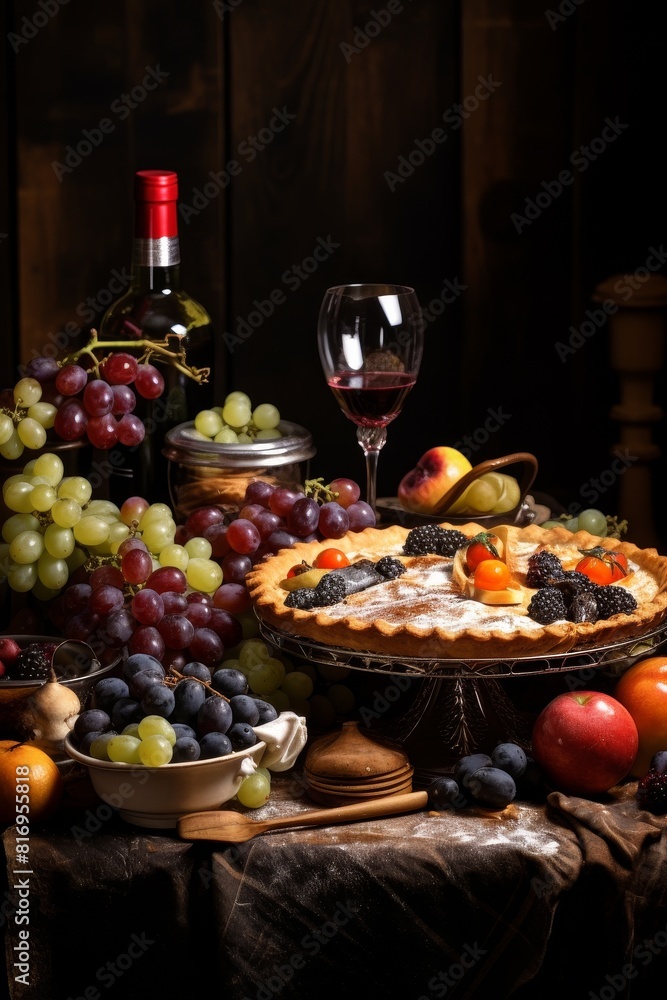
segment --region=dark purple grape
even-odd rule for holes
[[[140,702],[141,702],[150,687],[155,684],[162,684],[164,676],[164,672],[159,672],[154,668],[148,668],[134,674],[128,681],[129,696]]]
[[[63,595],[63,608],[66,615],[71,616],[75,615],[87,610],[89,601],[92,591],[91,585],[86,583],[80,583],[68,586]]]
[[[272,533],[268,538],[266,542],[268,551],[274,554],[285,548],[292,548],[296,544],[302,540],[297,536],[285,530],[280,529]]]
[[[503,743],[497,745],[493,750],[491,754],[491,759],[494,766],[505,771],[514,778],[520,777],[525,771],[528,763],[526,754],[521,747],[514,743]]]
[[[173,689],[175,704],[174,708],[168,721],[186,723],[195,718],[206,697],[206,689],[198,680],[190,678],[179,681]]]
[[[65,625],[64,631],[67,639],[86,641],[91,637],[97,628],[100,620],[98,616],[90,611],[86,610],[68,619]]]
[[[185,528],[190,537],[203,537],[206,530],[215,524],[220,524],[224,523],[224,512],[221,508],[211,505],[194,508],[188,515],[185,521]]]
[[[287,514],[286,519],[287,530],[300,538],[304,538],[307,535],[317,530],[320,517],[320,506],[313,498],[303,497],[296,501]]]
[[[171,688],[161,684],[156,684],[150,686],[145,693],[141,701],[141,710],[147,715],[159,715],[166,719],[173,713],[175,706],[175,698],[174,693]]]
[[[92,593],[89,599],[89,607],[92,612],[100,616],[102,620],[108,617],[111,612],[123,606],[124,602],[124,596],[123,591],[111,585],[106,584],[96,588]]]
[[[186,737],[196,739],[196,732],[194,728],[184,723],[175,722],[171,724],[178,738]]]
[[[238,751],[245,749],[254,745],[258,742],[258,738],[251,725],[239,722],[232,725],[229,730],[228,734],[233,750]]]
[[[221,560],[221,567],[223,571],[224,582],[230,582],[244,584],[247,573],[252,569],[252,561],[249,556],[231,551]]]
[[[129,695],[128,685],[123,679],[115,677],[106,677],[99,680],[95,685],[92,692],[91,702],[94,707],[108,713],[115,702],[122,698],[127,698]]]
[[[211,616],[209,626],[221,639],[225,648],[231,648],[239,644],[243,637],[243,629],[240,621],[230,613],[222,609],[214,608],[211,611]]]
[[[516,787],[513,777],[508,773],[500,768],[492,766],[485,766],[476,770],[467,780],[467,789],[472,799],[477,803],[491,809],[503,809],[513,801],[516,795]]]
[[[492,765],[492,761],[490,756],[484,753],[476,753],[463,756],[454,767],[453,776],[459,787],[467,787],[468,780],[473,773],[480,768]]]
[[[79,714],[74,722],[73,731],[75,737],[79,742],[86,734],[94,732],[103,732],[111,727],[111,717],[107,712],[98,708],[92,708],[84,711]]]
[[[349,530],[355,532],[361,531],[368,527],[374,527],[377,522],[376,516],[372,508],[367,502],[359,500],[347,507],[347,512],[349,519]]]
[[[260,725],[275,720],[279,714],[277,710],[274,706],[260,698],[254,698],[255,701],[258,707],[259,716],[257,725]]]
[[[232,723],[232,711],[228,702],[216,696],[209,696],[203,703],[197,714],[197,730],[201,736],[214,732],[226,734]]]
[[[211,672],[205,664],[197,661],[191,661],[184,666],[181,672],[186,676],[190,676],[195,677],[202,681],[207,683],[211,681],[212,677]]]
[[[114,729],[120,732],[128,725],[142,720],[143,714],[140,703],[133,699],[129,697],[117,700],[111,709],[111,721]]]
[[[168,591],[161,594],[165,614],[183,614],[188,608],[188,603],[185,595],[172,591]]]
[[[55,379],[61,369],[55,358],[36,356],[29,361],[26,366],[25,376],[35,379],[42,385]]]
[[[282,518],[268,510],[264,510],[262,513],[258,514],[254,521],[255,526],[258,530],[262,541],[266,541],[274,532],[284,528],[284,521]]]
[[[173,747],[172,756],[170,763],[181,763],[195,761],[201,758],[201,748],[199,743],[196,738],[184,736],[177,739]]]
[[[239,694],[231,697],[230,704],[234,723],[245,723],[251,726],[257,725],[259,718],[259,710],[253,698],[245,694]]]
[[[235,696],[247,694],[248,688],[247,678],[243,672],[237,669],[229,667],[222,667],[212,675],[211,682],[213,688],[230,699]]]
[[[269,500],[276,488],[275,486],[265,481],[257,479],[250,482],[247,487],[244,498],[244,504],[253,503],[258,503],[267,509]]]
[[[199,743],[201,751],[200,759],[208,759],[227,755],[232,752],[232,745],[229,737],[222,733],[216,731],[212,731],[205,734],[199,739]]]
[[[166,648],[165,642],[155,627],[151,626],[143,626],[136,629],[128,643],[128,650],[131,654],[144,653],[152,656],[159,660],[163,658]]]
[[[458,784],[453,778],[446,776],[442,776],[434,780],[428,787],[428,803],[431,808],[439,810],[461,807],[468,802],[461,793]]]
[[[143,670],[150,669],[161,670],[164,677],[164,668],[159,660],[154,656],[142,653],[138,653],[128,656],[123,665],[123,673],[125,677],[129,679],[136,673]]]
[[[322,505],[319,511],[319,517],[318,530],[325,538],[332,539],[338,539],[347,533],[350,528],[350,519],[347,510],[335,501],[331,501]]]
[[[207,604],[201,603],[196,603],[188,602],[186,608],[183,612],[188,619],[194,625],[196,629],[205,627],[209,624],[211,608]]]

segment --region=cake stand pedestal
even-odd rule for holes
[[[414,787],[425,787],[437,777],[448,775],[462,756],[477,752],[489,753],[500,742],[516,742],[530,755],[532,725],[541,708],[561,691],[611,688],[619,676],[635,661],[655,652],[667,638],[667,622],[647,633],[609,645],[586,648],[550,656],[511,659],[443,660],[393,657],[355,651],[302,639],[259,622],[262,638],[292,658],[318,665],[344,667],[378,677],[385,675],[390,685],[392,677],[409,678],[412,697],[409,707],[397,718],[391,720],[374,711],[371,727],[401,743],[414,767]]]

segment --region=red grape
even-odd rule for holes
[[[105,637],[110,645],[120,647],[126,645],[132,636],[136,623],[130,613],[125,608],[121,608],[112,612],[105,624],[104,629]]]
[[[57,411],[54,422],[54,429],[57,436],[64,440],[69,441],[77,440],[83,437],[86,432],[88,421],[88,416],[82,403],[77,399],[67,399]]]
[[[246,587],[237,583],[223,583],[215,592],[213,596],[213,601],[215,608],[222,609],[234,615],[238,615],[250,609],[251,601],[250,595]]]
[[[73,365],[67,365],[60,369],[55,379],[55,385],[59,392],[65,396],[75,396],[84,389],[88,381],[88,373],[81,366],[72,364]]]
[[[165,642],[167,648],[175,650],[183,650],[188,648],[195,634],[195,629],[191,622],[182,614],[165,614],[157,626],[159,632]]]
[[[137,373],[138,363],[136,359],[130,354],[123,352],[119,352],[110,355],[101,367],[101,372],[105,380],[112,385],[129,385],[134,381]]]
[[[110,413],[100,416],[93,416],[88,420],[87,429],[88,439],[93,446],[101,450],[108,450],[114,446],[118,440],[118,425],[114,416]]]
[[[112,565],[101,565],[92,571],[90,578],[90,586],[93,590],[104,585],[110,585],[122,589],[124,585],[125,581],[119,568]],[[72,589],[71,586],[68,591]]]
[[[211,609],[208,605],[201,603],[188,603],[185,611],[183,612],[188,619],[197,628],[205,627],[208,623],[210,619]]]
[[[260,533],[253,523],[246,519],[238,518],[230,523],[227,534],[227,540],[234,551],[241,554],[248,555],[255,552],[260,543],[261,539]]]
[[[247,487],[244,499],[244,504],[253,503],[258,503],[265,507],[268,507],[268,502],[276,487],[268,482],[258,479],[250,482]]]
[[[111,612],[116,610],[122,607],[124,603],[124,595],[122,590],[109,584],[105,584],[96,588],[89,597],[89,609],[95,614],[99,615],[101,619],[107,618]]]
[[[238,619],[227,611],[215,607],[211,609],[211,615],[209,623],[209,627],[221,638],[225,648],[231,648],[239,644],[243,637],[243,631],[241,623]]]
[[[277,487],[273,492],[268,499],[268,507],[274,513],[282,517],[286,517],[298,499],[304,496],[304,494],[296,492],[285,487]]]
[[[112,389],[114,396],[114,402],[112,412],[115,416],[122,416],[133,411],[136,406],[136,398],[132,390],[127,385],[114,385]]]
[[[164,566],[153,571],[146,581],[146,585],[161,594],[168,591],[174,591],[180,593],[185,593],[187,586],[187,580],[185,574],[179,568]]]
[[[318,528],[320,513],[320,505],[312,498],[302,497],[297,499],[287,514],[286,519],[287,530],[292,533],[302,538],[314,531]]]
[[[63,594],[63,609],[67,617],[72,617],[86,610],[88,606],[88,602],[92,591],[92,586],[88,583],[80,583],[69,585]]]
[[[85,387],[83,393],[83,403],[88,414],[93,417],[98,417],[110,414],[114,404],[115,398],[112,388],[102,379],[92,379]]]
[[[359,500],[350,505],[347,509],[349,520],[349,530],[356,532],[361,531],[367,527],[372,527],[376,525],[377,521],[376,516],[371,506],[367,502]]]
[[[211,506],[202,506],[191,511],[187,517],[185,523],[185,527],[192,537],[205,537],[204,533],[211,525],[223,522],[224,518],[224,513],[219,507]]]
[[[325,538],[334,539],[338,539],[347,533],[350,527],[350,519],[347,510],[335,501],[331,501],[322,505],[319,512],[319,517],[318,530]]]
[[[130,447],[136,446],[143,441],[146,432],[144,423],[138,416],[129,413],[122,416],[117,425],[116,429],[118,440],[121,444]]]
[[[165,653],[166,647],[164,641],[155,627],[150,626],[138,627],[128,642],[128,652],[131,654],[138,653],[142,653],[150,655],[161,661]]]
[[[268,510],[264,510],[261,514],[257,515],[253,522],[259,531],[261,539],[266,540],[273,532],[285,527],[284,520],[277,515]]]
[[[238,515],[239,518],[248,520],[255,524],[255,518],[260,514],[267,512],[265,507],[258,503],[253,503],[249,504],[246,504],[239,510]]]
[[[152,557],[148,552],[138,548],[132,548],[123,555],[121,561],[121,570],[126,581],[131,584],[135,585],[145,583],[151,574],[153,568]]]
[[[342,478],[331,480],[330,488],[334,493],[338,493],[336,500],[340,505],[346,509],[353,503],[359,500],[361,492],[359,485],[350,479]]]
[[[173,591],[166,591],[162,593],[163,606],[165,614],[180,614],[184,613],[188,606],[188,602],[184,594]]]
[[[218,634],[210,628],[205,627],[195,628],[195,634],[189,645],[188,650],[191,658],[203,663],[207,666],[211,667],[219,663],[224,652],[224,645],[222,640]]]
[[[249,556],[234,552],[229,552],[221,561],[224,582],[230,582],[243,584],[247,573],[252,569],[252,562]]]
[[[138,591],[132,598],[130,607],[133,617],[143,625],[153,625],[158,623],[162,618],[165,612],[163,597],[152,589],[144,587],[143,589]]]
[[[163,376],[153,365],[147,364],[139,364],[137,370],[135,381],[135,387],[140,396],[146,399],[156,399],[161,395],[165,388],[165,384]]]
[[[123,540],[120,544],[118,550],[118,555],[122,558],[128,552],[134,549],[139,549],[147,552],[148,550],[146,545],[141,538],[134,537],[130,537]]]
[[[210,542],[212,549],[212,558],[219,559],[227,555],[231,550],[231,546],[227,538],[228,530],[228,525],[221,522],[213,524],[204,531],[203,537]]]

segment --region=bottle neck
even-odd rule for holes
[[[138,262],[135,249],[132,265],[132,287],[137,291],[145,292],[149,291],[180,290],[180,266],[178,262],[164,266],[154,266],[144,262],[145,258],[141,258]]]
[[[141,288],[155,289],[175,287],[174,281],[178,282],[180,258],[180,250],[178,232],[177,204],[175,200],[158,201],[140,199],[136,203],[135,229],[132,260],[133,277]]]

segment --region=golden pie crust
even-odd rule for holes
[[[659,625],[667,613],[667,559],[654,549],[641,549],[628,542],[557,528],[502,526],[506,541],[505,557],[515,579],[526,589],[521,605],[490,607],[461,593],[450,577],[453,560],[437,556],[402,556],[402,552],[409,529],[394,524],[386,528],[369,528],[336,540],[296,544],[252,568],[246,580],[258,617],[269,625],[300,638],[353,651],[409,658],[463,659],[516,658],[559,653],[641,637]],[[639,607],[630,614],[620,614],[592,623],[557,622],[546,627],[532,620],[525,610],[534,591],[524,586],[528,557],[540,548],[547,548],[560,558],[566,570],[574,569],[582,550],[600,546],[626,554],[630,571],[621,584],[633,593]],[[319,552],[328,547],[340,548],[351,561],[367,557],[375,562],[385,555],[400,557],[407,570],[402,576],[354,594],[335,605],[307,611],[285,607],[287,592],[280,585],[293,565],[304,561],[311,565]],[[443,521],[441,528],[459,530],[470,537],[484,529],[474,522],[455,527]]]

